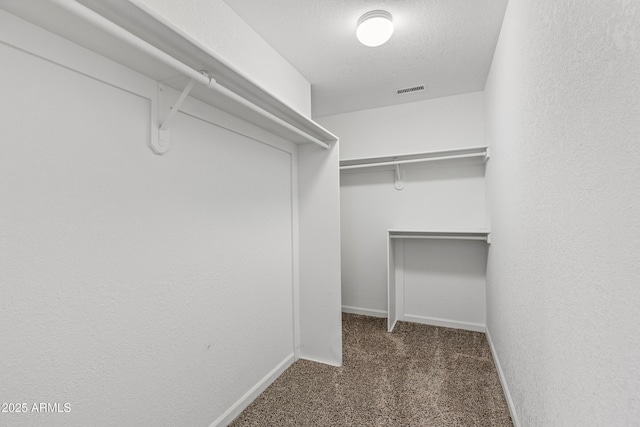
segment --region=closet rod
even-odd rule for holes
[[[101,15],[75,1],[65,0],[49,0],[55,5],[87,21],[102,30],[149,55],[184,75],[234,101],[248,108],[266,118],[284,127],[309,141],[328,150],[329,145],[310,135],[290,124],[217,83],[214,78],[210,77],[204,72],[198,71],[185,64],[105,18]]]
[[[362,168],[393,165],[393,166],[403,164],[416,163],[432,161],[443,160],[466,158],[477,157],[484,157],[486,153],[471,153],[465,154],[444,156],[425,158],[414,159],[400,160],[388,161],[386,162],[368,163],[340,166],[341,170]]]

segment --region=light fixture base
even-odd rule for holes
[[[366,13],[361,16],[358,21],[357,24],[358,27],[364,22],[370,19],[375,18],[382,18],[386,19],[391,22],[393,21],[392,16],[389,12],[382,10],[374,10]]]

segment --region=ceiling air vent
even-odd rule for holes
[[[425,89],[425,85],[417,85],[419,86],[415,86],[406,88],[396,89],[396,95],[404,95],[417,92],[424,91]]]

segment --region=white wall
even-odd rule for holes
[[[485,323],[485,307],[487,244],[483,241],[439,240],[414,240],[409,239],[395,243],[403,244],[404,313],[399,320],[410,321],[448,327],[454,327],[484,332]]]
[[[355,112],[319,118],[317,121],[340,137],[341,144],[340,159],[391,155],[395,154],[480,146],[484,146],[484,119],[483,92],[466,94]]]
[[[148,148],[152,105],[157,102],[157,83],[0,11],[2,71],[0,113],[4,123],[0,131],[0,285],[0,369],[2,402],[27,403],[70,403],[71,413],[0,413],[1,425],[120,425],[208,425],[215,421],[226,422],[230,414],[294,360],[294,206],[297,196],[295,152],[297,147],[191,99],[185,106],[193,115],[179,114],[172,126],[172,149],[161,157]],[[250,139],[217,126],[213,122],[250,134]]]
[[[387,307],[386,270],[386,229],[392,228],[439,229],[484,229],[486,224],[484,165],[478,162],[453,161],[407,165],[402,168],[405,189],[399,192],[394,187],[393,171],[361,170],[357,173],[343,172],[341,176],[341,215],[342,299],[343,309],[373,315],[386,316]],[[318,122],[340,135],[341,159],[387,155],[478,146],[484,146],[484,112],[482,92],[319,118]],[[427,298],[421,298],[417,306],[408,305],[406,314],[428,322],[429,318],[484,325],[484,264],[486,260],[486,248],[461,252],[458,245],[413,242],[407,245],[406,260],[417,260],[408,266],[410,274],[405,275],[405,294],[438,295],[442,310],[434,310]],[[473,275],[463,274],[464,268],[447,273],[448,279],[429,268],[429,263],[419,261],[429,259],[436,250],[461,265],[483,265]],[[470,309],[461,314],[460,305],[455,301],[468,301]],[[444,286],[446,280],[453,280],[458,286]],[[470,302],[469,295],[475,295]]]
[[[488,138],[493,152],[488,168],[493,239],[488,264],[488,314],[487,325],[520,426],[636,426],[640,417],[640,275],[640,41],[640,9],[635,1],[537,1],[510,1],[486,89]]]
[[[309,82],[275,50],[266,42],[222,0],[191,0],[187,2],[180,0],[135,0],[134,2],[158,15],[203,44],[269,92],[276,95],[281,100],[307,117],[311,117],[311,88]]]

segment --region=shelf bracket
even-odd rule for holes
[[[396,190],[400,191],[400,190],[404,189],[404,185],[401,174],[400,165],[396,163],[395,168],[395,172],[394,176],[395,180],[395,186]]]
[[[178,112],[184,101],[192,89],[195,83],[195,79],[190,79],[180,95],[173,105],[167,110],[165,105],[167,101],[166,99],[166,89],[163,84],[159,84],[159,100],[160,104],[159,113],[159,117],[166,113],[166,117],[158,119],[160,123],[157,134],[157,138],[152,138],[150,145],[155,154],[162,155],[168,151],[171,145],[170,130],[169,125]]]
[[[487,146],[485,149],[485,152],[483,158],[483,163],[485,163],[486,164],[490,158],[490,147]]]

